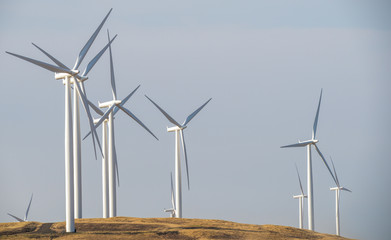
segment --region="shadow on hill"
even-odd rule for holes
[[[51,229],[51,226],[54,224],[52,223],[44,223],[35,231],[34,232],[38,234],[50,234],[57,233]]]

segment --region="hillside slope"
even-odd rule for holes
[[[317,233],[312,231],[283,226],[269,225],[257,225],[243,224],[219,220],[191,219],[159,218],[146,218],[114,217],[116,218],[104,219],[99,218],[91,219],[80,219],[76,220],[76,233],[64,233],[65,226],[65,222],[53,223],[25,222],[21,223],[0,223],[0,239],[30,239],[34,238],[39,239],[91,239],[95,240],[104,239],[130,239],[135,240],[168,239],[200,240],[219,239],[255,239],[259,240],[268,239],[318,239],[322,240],[347,239],[333,235]]]

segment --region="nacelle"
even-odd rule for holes
[[[77,70],[69,70],[75,74],[63,73],[55,73],[55,79],[58,80],[65,79],[67,77],[71,77],[78,74],[81,71]]]
[[[181,127],[176,126],[172,127],[169,127],[171,128],[167,127],[167,131],[170,132],[172,132],[184,129],[188,126]]]
[[[319,140],[310,140],[302,141],[298,140],[298,143],[309,144],[318,143]]]
[[[106,108],[110,107],[114,104],[119,104],[123,101],[119,100],[114,100],[106,102],[102,103],[99,103],[99,107],[102,108]]]

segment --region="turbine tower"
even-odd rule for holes
[[[28,221],[28,215],[32,200],[33,196],[33,195],[32,193],[27,209],[25,213],[24,219],[22,219],[13,215],[9,213],[7,213],[7,214],[15,219],[20,222],[24,222]]]
[[[212,98],[207,101],[200,107],[188,116],[182,125],[176,121],[153,101],[149,97],[145,95],[159,110],[169,121],[176,126],[170,128],[166,127],[168,132],[175,132],[175,175],[176,199],[175,218],[182,218],[182,198],[181,175],[180,148],[180,142],[179,138],[181,137],[183,150],[185,158],[186,169],[187,177],[188,189],[190,189],[189,180],[188,165],[186,148],[183,131],[187,126],[187,125],[201,110]]]
[[[300,195],[296,195],[292,197],[295,199],[299,199],[299,226],[301,230],[303,227],[303,198],[307,198],[307,195],[305,195],[303,189],[299,173],[296,165],[295,164],[297,174],[300,187],[301,193]]]
[[[55,80],[62,80],[65,87],[65,176],[66,182],[65,186],[66,190],[66,232],[75,232],[74,221],[75,216],[81,218],[81,167],[80,158],[81,154],[80,141],[80,131],[78,97],[80,97],[84,108],[87,114],[91,130],[94,134],[92,139],[95,153],[95,158],[97,158],[96,152],[95,137],[101,153],[102,151],[98,137],[94,127],[93,119],[90,112],[87,98],[84,86],[84,81],[88,79],[87,75],[109,46],[114,39],[101,50],[89,63],[81,76],[79,75],[80,71],[78,69],[102,27],[112,10],[111,9],[82,49],[77,58],[74,67],[71,69],[35,44],[32,44],[37,48],[54,62],[57,66],[19,55],[13,53],[5,52],[9,54],[39,66],[55,73]],[[74,93],[74,113],[75,118],[72,119],[72,111],[71,106],[72,102],[71,95],[71,84],[75,84]]]
[[[332,164],[337,185],[336,187],[330,188],[331,191],[335,191],[336,195],[336,235],[340,236],[340,227],[339,210],[340,192],[342,190],[350,192],[352,191],[344,187],[341,187],[338,179],[337,175],[332,158],[330,157]]]
[[[296,147],[307,147],[307,179],[308,209],[308,226],[309,230],[315,230],[314,221],[314,203],[313,184],[312,169],[311,150],[311,146],[314,146],[327,168],[329,172],[336,183],[335,178],[323,155],[320,151],[316,144],[318,141],[316,138],[316,134],[320,107],[322,95],[322,89],[321,91],[318,106],[313,126],[312,135],[312,139],[305,141],[299,141],[298,143],[284,146],[281,146],[281,148]]]
[[[154,137],[158,140],[158,138],[134,115],[131,111],[124,107],[124,105],[129,99],[138,89],[140,85],[134,90],[122,101],[117,99],[117,96],[115,80],[111,46],[109,46],[110,60],[110,66],[111,84],[113,99],[107,102],[99,103],[99,108],[109,108],[96,123],[93,128],[94,130],[103,123],[102,135],[104,148],[104,153],[102,161],[102,177],[103,211],[103,216],[104,218],[117,216],[116,195],[116,176],[119,185],[118,167],[114,135],[114,116],[120,109],[133,119]],[[107,31],[109,43],[111,42],[109,32]],[[83,139],[83,140],[91,134],[90,131]]]
[[[174,190],[172,176],[172,171],[171,173],[171,179],[170,177],[171,183],[171,200],[172,208],[170,209],[164,209],[164,212],[168,212],[170,213],[170,217],[173,218],[175,217],[175,201]]]

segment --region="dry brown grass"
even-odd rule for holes
[[[242,224],[233,222],[218,220],[192,219],[158,218],[144,218],[117,217],[108,219],[80,219],[76,220],[76,233],[64,233],[65,226],[65,222],[51,223],[25,222],[26,223],[0,223],[0,239],[91,239],[95,240],[106,239],[126,239],[139,240],[162,239],[204,240],[217,239],[237,239],[262,240],[285,239],[289,240],[298,239],[317,239],[322,240],[347,239],[333,235],[317,233],[312,231],[283,226],[271,225],[260,225]]]

